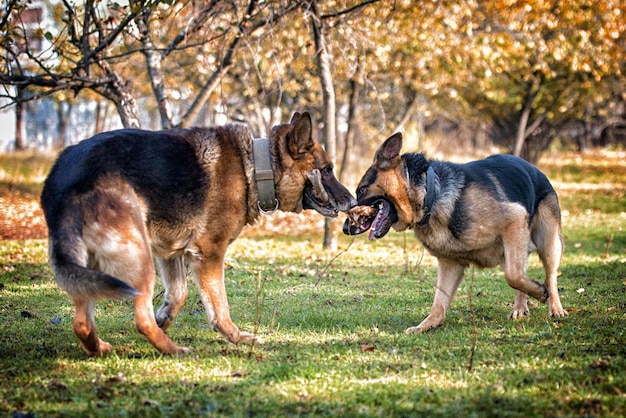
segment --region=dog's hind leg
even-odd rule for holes
[[[99,338],[96,330],[94,313],[95,303],[95,299],[78,298],[74,298],[76,314],[73,324],[73,329],[75,334],[78,338],[86,351],[91,356],[99,356],[107,354],[111,351],[112,346]]]
[[[142,275],[145,279],[141,281],[140,285],[135,286],[140,293],[135,299],[135,323],[138,331],[145,336],[148,340],[156,349],[165,354],[174,355],[185,354],[191,351],[184,347],[180,347],[173,343],[161,328],[158,327],[154,314],[154,308],[152,302],[154,278],[154,268],[146,268]],[[152,277],[152,280],[148,280],[147,277]]]
[[[167,259],[157,258],[161,278],[165,288],[165,294],[163,303],[156,314],[156,320],[159,327],[165,331],[173,322],[178,313],[184,305],[188,294],[184,263],[182,256],[171,259]]]
[[[549,294],[546,286],[528,278],[526,274],[526,268],[528,257],[528,252],[530,237],[530,233],[527,222],[527,214],[524,208],[519,207],[519,213],[509,225],[504,230],[502,236],[504,251],[504,262],[502,266],[504,271],[505,278],[510,286],[515,289],[523,292],[541,302],[545,302],[548,298]],[[517,297],[516,300],[521,301]]]
[[[563,251],[563,243],[559,218],[554,214],[558,214],[554,208],[558,209],[558,203],[556,200],[556,195],[550,195],[542,201],[538,207],[537,214],[532,229],[532,238],[537,248],[537,252],[545,270],[546,276],[544,283],[548,290],[549,294],[549,315],[552,317],[562,317],[567,315],[566,310],[562,307],[559,295],[557,281],[558,271]]]
[[[438,277],[434,300],[430,314],[417,326],[408,328],[405,333],[419,333],[439,326],[444,320],[453,298],[463,278],[464,270],[464,266],[453,260],[438,258]]]
[[[155,276],[155,269],[142,211],[141,201],[125,181],[117,179],[103,180],[97,189],[85,199],[85,207],[91,209],[84,214],[83,237],[95,266],[102,271],[122,280],[136,289],[139,293],[134,297],[135,315],[135,324],[138,331],[145,336],[156,349],[163,353],[173,355],[187,353],[188,349],[175,345],[156,323],[152,301]]]
[[[124,276],[140,293],[134,298],[135,308],[135,324],[137,329],[156,349],[165,354],[174,355],[186,354],[191,350],[176,345],[157,324],[152,300],[153,296],[155,276],[155,269],[149,243],[142,224],[135,223],[126,229],[135,240],[131,245],[132,250],[124,252],[124,256],[119,255],[116,259],[124,266]]]

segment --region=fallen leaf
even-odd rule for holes
[[[597,360],[596,360],[591,363],[590,366],[592,369],[603,370],[607,369],[608,368],[610,364],[609,361],[601,359]]]
[[[246,376],[249,372],[245,370],[236,370],[231,372],[231,377],[242,377]]]
[[[54,379],[53,379],[49,381],[47,386],[49,390],[53,391],[57,391],[66,390],[67,386],[63,383]]]
[[[374,345],[362,344],[360,347],[361,351],[364,352],[371,352],[375,351],[375,347]]]
[[[111,383],[115,383],[124,382],[126,379],[122,372],[119,372],[117,375],[109,377],[107,380],[107,382]]]
[[[37,196],[15,190],[8,190],[5,188],[0,188],[0,239],[18,239],[43,238],[47,236],[47,229],[42,211]]]

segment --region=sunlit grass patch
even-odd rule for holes
[[[366,236],[340,237],[338,251],[322,250],[318,216],[307,214],[277,217],[250,228],[228,249],[225,276],[232,317],[243,330],[257,332],[267,343],[262,346],[233,346],[211,329],[191,278],[188,301],[167,334],[177,343],[192,348],[192,355],[179,358],[162,357],[135,329],[131,301],[100,301],[96,306],[96,319],[101,337],[111,343],[115,351],[105,358],[88,358],[72,331],[74,308],[68,297],[57,286],[47,262],[46,240],[0,240],[0,414],[31,413],[40,416],[436,416],[553,416],[558,417],[597,416],[620,417],[626,415],[626,249],[624,203],[617,194],[606,194],[606,203],[588,190],[569,186],[579,180],[563,172],[560,180],[569,185],[562,198],[565,251],[559,278],[560,295],[570,316],[554,320],[548,317],[548,306],[531,300],[529,319],[509,320],[514,292],[507,284],[500,269],[468,269],[443,326],[425,334],[405,334],[405,329],[418,324],[429,312],[435,290],[437,264],[410,233],[391,233],[382,240],[369,241]],[[545,275],[537,256],[531,258],[527,274],[540,282]],[[618,167],[608,178],[614,185],[625,181]],[[162,285],[156,284],[154,305],[162,303]],[[595,175],[587,171],[588,184]]]
[[[589,153],[564,153],[546,154],[539,163],[539,168],[543,170],[555,187],[558,193],[562,208],[573,214],[579,214],[590,210],[607,214],[626,212],[626,152],[618,151],[597,150]]]
[[[37,195],[39,194],[44,180],[48,173],[56,157],[53,155],[29,152],[19,152],[10,154],[0,154],[0,184],[20,191]]]

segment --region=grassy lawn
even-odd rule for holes
[[[109,357],[93,359],[86,356],[72,332],[73,305],[56,284],[47,262],[47,243],[44,239],[0,240],[0,396],[0,415],[15,416],[367,416],[518,417],[626,416],[626,166],[623,156],[614,158],[577,162],[564,157],[544,160],[541,167],[555,180],[563,205],[566,248],[559,284],[562,302],[571,315],[555,322],[548,317],[546,305],[532,302],[530,318],[514,321],[508,319],[514,297],[500,270],[469,269],[442,328],[420,335],[403,333],[406,328],[418,324],[430,311],[436,278],[436,264],[410,233],[393,233],[378,242],[368,242],[365,236],[340,238],[340,252],[322,251],[320,235],[311,227],[290,235],[277,233],[265,223],[251,229],[231,246],[228,254],[226,279],[233,320],[244,330],[258,332],[267,343],[262,347],[232,346],[211,330],[192,282],[188,302],[168,332],[175,342],[190,347],[194,354],[180,358],[161,357],[134,328],[131,303],[105,300],[97,305],[96,318],[101,336],[115,347]],[[543,273],[536,255],[531,258],[528,275],[543,282]],[[26,182],[15,190],[37,193],[37,185]],[[155,306],[162,302],[158,285]]]

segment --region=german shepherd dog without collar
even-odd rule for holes
[[[187,298],[186,264],[191,268],[211,325],[232,343],[263,343],[258,336],[240,330],[231,320],[223,276],[225,254],[228,246],[240,233],[244,225],[252,223],[260,216],[259,193],[256,183],[252,134],[244,125],[232,124],[221,127],[178,129],[157,132],[125,129],[100,134],[63,150],[45,183],[41,200],[49,230],[49,251],[51,264],[60,287],[71,297],[77,310],[72,329],[89,355],[98,356],[111,352],[112,346],[99,338],[94,321],[94,308],[96,299],[134,297],[135,322],[137,328],[159,352],[174,355],[189,352],[187,348],[176,345],[165,333]],[[276,125],[270,133],[267,160],[272,167],[277,209],[294,212],[312,208],[327,216],[334,216],[356,204],[354,197],[335,177],[330,159],[321,146],[312,139],[312,125],[309,113],[296,113],[289,124]],[[154,257],[165,287],[164,303],[155,315],[152,302],[155,272]]]
[[[563,250],[559,204],[557,194],[544,174],[522,159],[508,155],[495,155],[482,160],[461,164],[428,160],[422,154],[410,153],[400,155],[402,136],[398,132],[386,140],[376,152],[373,164],[364,175],[357,188],[358,206],[352,208],[344,225],[344,233],[354,235],[370,230],[369,239],[380,238],[387,234],[391,227],[398,231],[412,229],[424,246],[438,261],[437,285],[430,314],[419,325],[406,329],[407,333],[421,332],[439,326],[444,320],[454,295],[462,280],[465,268],[471,264],[483,268],[501,266],[508,284],[516,290],[511,318],[529,316],[527,296],[549,303],[549,313],[552,318],[568,315],[561,305],[557,285],[557,274]],[[537,251],[546,272],[545,283],[541,284],[529,279],[526,274],[528,256],[531,251]]]

